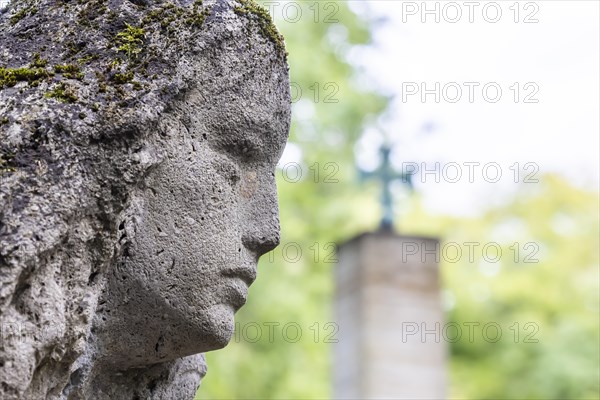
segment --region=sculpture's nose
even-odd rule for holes
[[[280,241],[279,233],[278,230],[275,234],[271,232],[266,234],[262,234],[262,232],[249,232],[243,236],[243,243],[245,247],[251,250],[256,252],[259,256],[269,252],[274,249],[279,245]]]
[[[243,246],[257,253],[259,256],[272,250],[278,246],[280,242],[280,233],[279,214],[275,179],[272,172],[258,177],[252,174],[248,177],[245,187],[254,186],[256,190],[242,192],[243,201],[245,201],[245,210],[244,233],[242,237]]]

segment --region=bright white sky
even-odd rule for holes
[[[514,163],[536,163],[527,169],[530,173],[539,165],[538,177],[545,172],[560,172],[576,185],[598,191],[599,178],[600,128],[599,1],[543,1],[519,3],[519,22],[515,24],[514,1],[497,2],[503,14],[497,23],[486,22],[482,11],[489,2],[479,2],[473,13],[474,22],[469,23],[469,8],[462,2],[456,2],[463,15],[458,23],[449,23],[456,15],[456,7],[447,6],[444,19],[444,2],[427,1],[427,7],[433,11],[436,2],[440,10],[440,22],[436,24],[434,15],[427,15],[425,24],[421,20],[422,2],[382,1],[351,2],[354,10],[387,18],[387,22],[379,25],[376,34],[376,47],[353,52],[350,60],[364,67],[373,85],[397,97],[389,115],[381,124],[381,131],[400,144],[396,162],[427,162],[430,169],[437,163],[459,163],[463,176],[458,183],[436,182],[433,174],[428,175],[424,184],[417,179],[417,188],[424,196],[427,205],[434,211],[456,214],[471,214],[499,201],[516,190],[518,185],[514,183]],[[412,82],[419,85],[423,82],[432,90],[439,81],[441,89],[448,83],[456,82],[462,89],[462,98],[456,103],[448,102],[457,95],[449,85],[446,99],[440,88],[440,102],[436,103],[433,93],[422,102],[420,93],[402,99],[403,89]],[[372,148],[379,135],[373,131],[356,149],[362,165],[373,164]],[[497,103],[487,102],[482,95],[482,86],[489,82],[496,83],[503,91]],[[490,183],[495,174],[492,166],[484,180],[482,173],[483,164],[497,162],[503,174],[500,182]],[[474,166],[474,183],[469,183],[466,162],[481,162],[481,167]],[[469,103],[469,89],[462,82],[480,82],[474,90],[474,101]],[[525,95],[534,91],[535,85],[540,89],[532,98],[540,101],[536,104],[523,102]],[[520,83],[519,103],[514,103],[514,90],[509,89],[516,82]],[[487,7],[487,19],[495,19],[494,4]],[[524,23],[523,19],[531,13],[538,23]],[[457,169],[448,170],[446,176],[453,180]],[[428,133],[425,124],[433,124],[434,128]],[[490,99],[496,95],[491,87],[488,93]],[[516,178],[523,183],[525,173]],[[524,88],[529,81],[535,84]]]

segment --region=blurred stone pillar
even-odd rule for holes
[[[364,234],[341,245],[338,251],[339,262],[336,268],[335,316],[339,329],[334,346],[333,376],[334,380],[334,399],[442,399],[446,397],[446,359],[447,347],[443,335],[444,322],[440,295],[439,272],[439,240],[428,238],[400,236],[393,233],[380,232]]]

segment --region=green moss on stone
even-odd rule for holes
[[[15,156],[13,153],[9,152],[2,152],[4,153],[0,153],[0,173],[13,172],[17,171],[16,170],[12,164],[12,160],[13,160]]]
[[[145,26],[154,23],[160,23],[161,28],[165,29],[169,32],[174,32],[178,21],[182,21],[186,24],[198,28],[200,28],[210,13],[210,8],[203,8],[203,0],[195,0],[191,9],[183,7],[179,7],[172,3],[167,3],[158,8],[148,12],[142,21],[142,25]]]
[[[14,68],[6,68],[0,67],[0,89],[14,86],[18,82],[28,82],[32,86],[37,86],[42,80],[47,78],[52,75],[52,74],[43,68],[32,68],[28,67]]]
[[[128,83],[132,81],[134,77],[134,72],[132,71],[128,71],[130,72],[122,73],[116,73],[112,78],[113,81],[118,84],[123,84]]]
[[[39,10],[34,6],[30,5],[30,6],[25,7],[20,10],[11,17],[10,20],[11,24],[14,25],[18,23],[20,21],[27,16],[32,15],[34,15]]]
[[[64,83],[60,83],[56,88],[49,92],[44,95],[48,98],[53,98],[61,102],[70,103],[74,103],[78,101],[78,98],[71,88],[67,87]]]
[[[74,41],[71,41],[66,43],[67,52],[67,56],[69,57],[73,57],[74,56],[82,50]]]
[[[91,0],[93,1],[81,2],[85,4],[83,9],[78,13],[77,18],[80,25],[91,27],[95,24],[91,23],[101,16],[106,14],[109,10],[105,0]]]
[[[126,53],[129,59],[135,58],[142,50],[143,39],[145,38],[145,33],[144,29],[139,27],[135,27],[131,25],[126,23],[126,28],[122,31],[118,33],[116,37],[118,42],[120,43],[118,50]]]
[[[33,57],[33,61],[31,65],[32,68],[45,68],[47,65],[49,60],[41,58],[41,55],[38,53],[34,53]]]
[[[210,13],[210,8],[204,8],[201,12],[200,10],[203,6],[203,0],[196,0],[193,4],[193,9],[191,15],[186,19],[186,23],[195,27],[200,28],[204,23],[204,22]]]
[[[79,66],[72,64],[66,64],[62,65],[58,65],[54,66],[54,72],[59,73],[64,77],[70,79],[77,79],[81,80],[84,76],[81,71]]]
[[[107,70],[108,72],[116,68],[120,65],[121,65],[122,61],[120,58],[117,58],[111,62],[107,67]]]
[[[258,4],[253,0],[238,0],[242,6],[234,7],[234,11],[239,15],[250,16],[258,23],[262,35],[269,39],[275,46],[278,52],[287,57],[283,36],[278,31],[272,19],[267,10]]]
[[[89,55],[78,59],[77,62],[79,64],[86,64],[90,62],[98,59],[99,57],[99,56],[95,54],[93,55]]]

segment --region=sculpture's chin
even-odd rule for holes
[[[206,341],[209,348],[200,350],[201,352],[210,351],[224,348],[230,341],[233,335],[235,327],[234,316],[235,310],[231,305],[225,304],[218,304],[211,307],[208,312],[209,318],[208,324],[202,324],[204,328],[203,331],[207,332],[209,337]]]
[[[151,317],[144,315],[137,319],[131,316],[136,315],[131,309],[127,308],[112,313],[113,319],[106,322],[99,317],[96,321],[96,329],[101,357],[105,363],[120,368],[137,368],[171,361],[175,359],[220,349],[226,346],[232,338],[234,331],[234,306],[227,304],[216,304],[192,314],[182,314],[180,310],[164,307],[158,307],[152,310]],[[144,329],[138,328],[144,325]]]
[[[159,350],[149,353],[156,357],[151,363],[158,362],[170,361],[177,358],[186,357],[198,354],[221,349],[227,346],[233,336],[235,324],[234,321],[234,308],[230,305],[217,304],[207,309],[203,310],[202,314],[190,318],[183,324],[172,324],[173,329],[166,329],[157,325],[156,330],[162,332],[162,341],[159,341],[159,346],[154,348]]]

